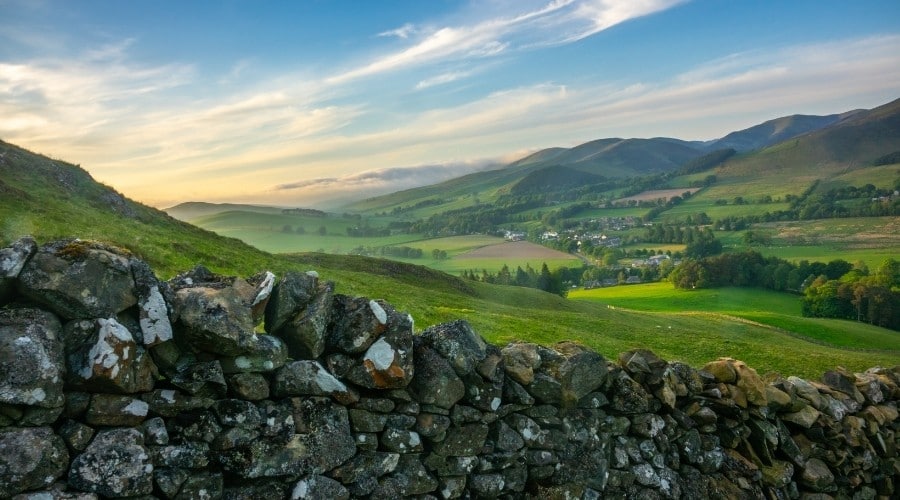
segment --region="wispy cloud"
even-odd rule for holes
[[[364,77],[409,67],[447,61],[497,56],[512,50],[574,42],[620,23],[669,8],[684,0],[554,0],[536,9],[514,14],[478,20],[470,24],[437,27],[429,30],[414,30],[409,24],[397,30],[381,33],[381,36],[397,36],[404,39],[421,32],[421,36],[411,45],[399,51],[379,57],[361,66],[331,77],[328,82],[337,84]]]
[[[383,37],[395,37],[403,39],[407,39],[418,31],[414,25],[407,23],[402,26],[402,27],[380,33],[376,36]]]
[[[469,71],[454,71],[437,75],[420,81],[415,87],[417,90],[421,90],[436,86],[445,84],[469,77],[473,73]]]

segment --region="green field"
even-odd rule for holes
[[[831,346],[858,349],[889,351],[900,357],[900,333],[862,323],[842,320],[802,317],[800,311],[800,296],[753,288],[738,288],[732,287],[716,289],[690,290],[675,289],[671,283],[661,282],[647,284],[572,291],[568,296],[574,300],[586,300],[639,311],[674,313],[702,312],[720,314],[737,317],[791,332]]]

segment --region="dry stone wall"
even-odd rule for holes
[[[867,499],[896,497],[900,368],[893,367],[853,373],[838,369],[813,382],[793,377],[765,380],[739,360],[719,358],[699,370],[679,362],[666,362],[647,350],[630,351],[612,360],[568,341],[551,347],[516,342],[501,348],[485,342],[464,320],[435,326],[415,335],[412,317],[379,300],[342,296],[313,272],[263,273],[248,278],[222,277],[200,267],[161,283],[145,263],[116,248],[75,239],[38,246],[27,237],[0,251],[0,496],[20,499],[163,498],[493,498],[676,498]]]

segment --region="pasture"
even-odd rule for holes
[[[660,282],[638,285],[620,286],[588,290],[574,290],[569,293],[569,299],[604,303],[611,307],[648,312],[675,314],[702,313],[735,317],[805,338],[813,342],[843,348],[884,351],[897,355],[900,362],[900,333],[854,321],[802,317],[799,296],[760,289],[731,287],[714,289],[688,290],[675,289],[671,283]]]

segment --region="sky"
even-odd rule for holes
[[[472,0],[121,1],[117,0],[0,0],[0,139],[83,167],[96,179],[139,201],[162,208],[188,200],[329,208],[354,200],[432,183],[504,164],[546,147],[568,147],[605,137],[669,137],[707,141],[782,115],[828,114],[881,105],[900,97],[900,3],[896,0]]]

